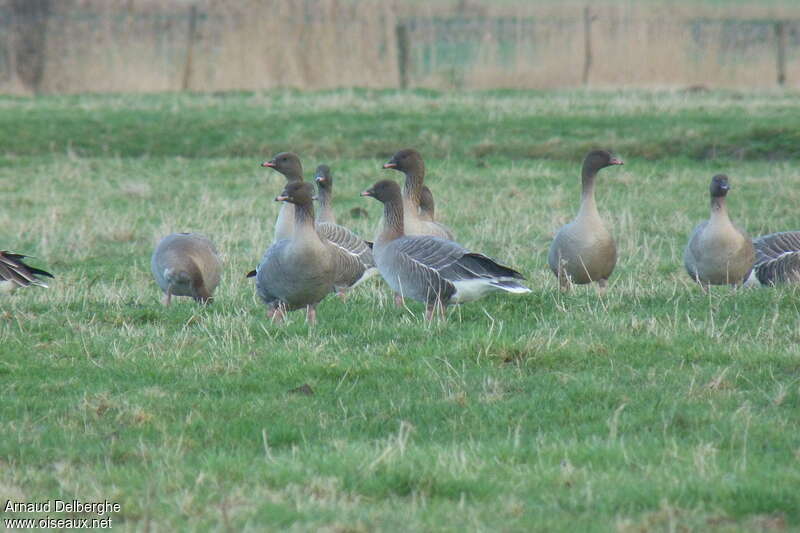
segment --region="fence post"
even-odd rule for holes
[[[408,88],[409,62],[409,49],[408,30],[406,25],[402,23],[396,25],[397,52],[398,56],[399,83],[401,88],[404,89]]]
[[[587,86],[589,82],[589,76],[593,58],[592,54],[591,31],[591,26],[595,17],[592,16],[589,5],[584,7],[583,17],[584,33],[584,62],[582,78],[582,85]]]
[[[183,91],[187,91],[190,86],[190,81],[192,72],[193,52],[196,30],[197,12],[197,8],[194,4],[190,9],[189,18],[189,25],[187,43],[187,50],[185,63],[183,73],[181,88]]]
[[[775,22],[774,28],[776,40],[777,80],[778,85],[783,86],[786,80],[786,22]]]

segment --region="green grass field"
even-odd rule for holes
[[[800,292],[795,288],[699,291],[682,269],[682,251],[692,227],[708,214],[708,180],[719,171],[731,176],[730,213],[751,235],[800,228],[799,101],[796,93],[493,92],[471,93],[335,91],[308,94],[282,91],[259,94],[100,96],[0,98],[0,247],[37,255],[33,262],[57,275],[49,290],[33,288],[0,298],[0,501],[118,501],[123,509],[111,515],[116,530],[461,531],[764,531],[800,528]],[[309,330],[300,311],[283,327],[270,325],[245,273],[255,266],[270,241],[283,178],[258,164],[276,152],[291,149],[302,155],[308,178],[318,162],[330,163],[335,175],[335,208],[342,223],[372,237],[381,206],[357,194],[378,179],[401,176],[379,168],[395,150],[411,146],[424,153],[440,219],[454,228],[461,243],[524,271],[534,292],[521,297],[499,295],[449,310],[446,323],[425,324],[421,303],[397,310],[385,285],[374,279],[344,301],[329,296],[318,308],[319,326]],[[561,295],[545,261],[553,232],[578,210],[581,157],[592,147],[611,147],[627,164],[600,172],[597,200],[617,239],[620,259],[606,296],[586,287]],[[224,256],[225,274],[214,305],[202,309],[186,298],[164,309],[148,266],[156,240],[172,231],[201,231],[215,240]],[[313,395],[292,391],[307,383]]]

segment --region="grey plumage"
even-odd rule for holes
[[[215,246],[207,237],[197,233],[176,233],[164,237],[155,248],[151,260],[151,269],[156,282],[165,294],[164,304],[169,305],[173,296],[189,296],[201,303],[210,302],[221,277],[222,264]]]
[[[346,290],[354,287],[378,272],[374,260],[373,251],[363,239],[345,227],[331,223],[316,223],[318,233],[332,245],[340,251],[336,256],[339,263],[335,285],[338,290]]]
[[[729,217],[726,205],[726,197],[729,187],[727,176],[717,175],[712,178],[710,187],[711,209],[710,217],[696,226],[684,251],[684,264],[688,274],[704,288],[710,285],[740,284],[746,281],[752,270],[755,260],[755,250],[752,242],[742,231],[734,226]]]
[[[785,231],[762,236],[753,240],[756,256],[754,268],[756,278],[763,285],[774,285],[784,283],[800,283],[800,231]]]
[[[39,276],[54,278],[54,276],[48,272],[28,265],[23,261],[27,256],[7,251],[0,251],[0,285],[11,291],[21,287],[27,287],[33,285],[47,288],[48,286]]]
[[[477,299],[492,291],[500,290],[515,293],[523,293],[531,291],[517,280],[525,279],[519,272],[499,264],[484,255],[470,252],[455,242],[431,236],[408,236],[404,234],[404,211],[399,185],[389,180],[382,180],[361,195],[371,196],[384,203],[384,227],[374,245],[373,251],[378,269],[387,283],[396,293],[425,303],[427,307],[426,318],[431,319],[435,308],[443,309],[448,304],[461,303]]]

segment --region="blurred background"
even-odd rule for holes
[[[614,1],[597,2],[486,0],[383,1],[373,0],[0,0],[0,92],[7,94],[113,92],[254,90],[281,87],[320,89],[340,87],[398,88],[403,87],[458,88],[676,87],[690,89],[800,87],[800,2],[779,0],[745,1],[730,0]]]

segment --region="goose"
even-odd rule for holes
[[[317,195],[319,206],[316,218],[316,223],[331,223],[336,224],[336,218],[331,206],[333,181],[330,169],[327,165],[319,165],[315,172],[315,181],[317,185]]]
[[[333,222],[317,219],[316,227],[320,235],[343,252],[351,255],[358,261],[353,263],[357,268],[340,270],[336,283],[337,292],[344,297],[345,291],[351,289],[377,273],[372,255],[372,251],[364,240],[348,229]],[[303,173],[302,164],[298,155],[291,152],[281,152],[262,165],[273,169],[283,174],[287,178],[287,184],[303,182]],[[285,202],[280,210],[276,224],[274,243],[284,239],[290,238],[294,229],[294,214],[295,206],[289,202]],[[332,184],[329,167],[321,165],[315,174],[318,187],[323,188],[327,185],[325,200],[328,204],[327,209],[332,216],[330,201],[332,193]],[[257,271],[253,270],[248,273],[247,277],[255,277]],[[323,179],[321,184],[318,178],[327,175],[327,180]]]
[[[479,298],[490,292],[499,290],[518,294],[527,293],[531,290],[518,282],[524,278],[519,272],[499,264],[484,255],[470,252],[455,242],[432,236],[416,236],[406,235],[404,229],[404,207],[399,184],[390,180],[382,180],[363,192],[361,196],[372,197],[384,204],[384,227],[375,242],[373,250],[378,270],[394,292],[426,304],[426,320],[430,321],[437,310],[444,316],[444,308],[448,305],[471,301]]]
[[[800,231],[785,231],[766,235],[757,238],[753,241],[756,257],[754,268],[754,276],[762,285],[770,286],[782,283],[800,283]]]
[[[28,265],[23,261],[27,256],[7,251],[0,251],[0,291],[5,292],[12,292],[18,288],[23,287],[27,287],[32,285],[47,288],[47,284],[36,276],[54,277],[51,273]]]
[[[372,250],[367,242],[345,227],[337,224],[335,215],[332,209],[333,182],[329,167],[325,165],[319,165],[315,173],[315,181],[317,185],[317,198],[319,205],[316,222],[318,232],[334,245],[340,247],[343,252],[353,254],[363,267],[351,272],[350,276],[343,279],[337,280],[337,292],[343,299],[347,290],[353,288],[378,272],[374,262]]]
[[[294,182],[288,184],[282,194],[275,198],[276,201],[288,202],[294,205],[294,231],[290,237],[273,243],[266,252],[256,271],[256,285],[258,294],[269,307],[268,317],[279,322],[284,318],[285,312],[306,307],[307,320],[310,325],[316,324],[316,305],[336,288],[337,280],[347,276],[347,272],[357,270],[360,265],[357,258],[334,245],[319,234],[314,222],[313,189],[309,183]]]
[[[198,233],[174,233],[163,238],[156,246],[151,259],[151,269],[156,282],[164,293],[163,304],[169,307],[172,296],[189,296],[199,303],[210,303],[213,299],[213,294],[220,281],[222,266],[216,247],[207,237]]]
[[[601,291],[605,290],[608,279],[612,273],[617,259],[616,245],[597,209],[594,191],[596,175],[600,169],[614,165],[623,165],[623,161],[607,151],[597,150],[591,152],[585,157],[582,170],[582,196],[579,210],[575,219],[558,230],[549,250],[548,259],[549,266],[558,279],[561,290],[568,290],[572,284],[586,284],[596,281]]]
[[[284,175],[288,184],[296,182],[302,182],[302,177],[303,169],[299,158],[296,153],[288,152],[281,152],[274,156],[271,160],[263,162],[261,166],[273,169]],[[273,240],[274,242],[291,237],[294,226],[294,205],[285,201],[281,206],[276,222]]]
[[[437,222],[424,220],[420,217],[420,206],[423,193],[425,170],[424,162],[419,152],[413,149],[404,149],[396,153],[389,162],[384,164],[383,168],[396,170],[405,174],[405,184],[403,190],[403,207],[405,215],[405,226],[407,235],[428,235],[449,240],[453,240],[453,234],[449,228]]]
[[[730,188],[728,177],[721,174],[713,176],[710,186],[710,218],[695,227],[684,252],[684,263],[689,276],[705,290],[711,285],[739,285],[748,279],[755,261],[755,251],[752,241],[740,230],[734,226],[729,217],[726,205],[726,195]]]

